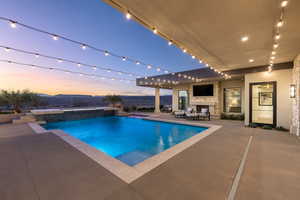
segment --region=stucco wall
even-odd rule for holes
[[[288,129],[289,129],[291,117],[291,104],[292,100],[289,97],[289,87],[292,82],[292,69],[288,69],[284,70],[280,70],[271,72],[273,73],[263,72],[246,74],[245,77],[245,93],[244,97],[245,103],[244,110],[245,108],[245,124],[248,125],[249,123],[249,83],[276,81],[277,83],[277,126],[282,126]]]

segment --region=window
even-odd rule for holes
[[[237,113],[241,113],[241,88],[225,88],[224,91],[224,112]]]

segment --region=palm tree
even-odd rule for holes
[[[111,104],[114,108],[116,104],[121,103],[123,102],[122,98],[118,95],[106,95],[103,100],[105,102]]]
[[[27,90],[20,91],[20,90],[15,91],[1,90],[0,95],[0,101],[2,104],[11,106],[16,113],[20,113],[23,111],[21,110],[24,105],[31,105],[36,106],[39,104],[39,100],[40,98],[37,94]]]

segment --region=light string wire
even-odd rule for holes
[[[95,74],[91,74],[82,72],[68,70],[55,67],[49,67],[33,64],[24,63],[10,60],[6,60],[0,59],[0,62],[11,64],[13,64],[30,67],[33,68],[37,68],[41,69],[50,70],[58,71],[73,74],[77,74],[81,76],[85,76],[90,77],[97,78],[97,77],[102,79],[103,80],[116,80],[128,82],[134,82],[136,81],[131,79],[119,78],[114,77],[99,75]]]
[[[98,70],[96,69],[102,70],[108,72],[115,72],[119,74],[119,75],[123,74],[131,76],[135,76],[138,78],[140,78],[142,76],[134,73],[125,72],[120,70],[115,70],[111,68],[98,66],[96,65],[87,64],[83,62],[80,62],[69,59],[58,57],[46,55],[41,53],[24,50],[18,49],[13,47],[3,46],[5,45],[0,45],[0,48],[2,48],[6,51],[8,52],[12,50],[18,52],[30,55],[33,55],[38,58],[38,57],[42,57],[58,61],[59,62],[66,62],[74,64],[80,67],[82,66],[89,67],[94,70]]]
[[[286,10],[286,8],[289,2],[288,0],[282,0],[280,6],[280,15],[278,20],[276,20],[276,24],[275,25],[272,37],[273,37],[272,52],[271,50],[269,61],[268,72],[271,73],[273,69],[274,61],[276,57],[277,51],[276,51],[279,46],[279,41],[282,36],[280,34],[280,29],[284,26],[285,22],[284,21],[284,17]]]
[[[124,61],[128,61],[137,65],[142,65],[146,67],[148,69],[154,69],[158,72],[162,71],[166,74],[170,73],[174,76],[176,72],[171,72],[171,71],[161,67],[154,67],[154,65],[148,64],[139,60],[130,57],[124,56],[119,55],[110,51],[96,47],[87,43],[68,38],[59,34],[52,33],[38,28],[21,23],[15,20],[0,16],[0,20],[4,21],[9,22],[11,27],[15,28],[18,26],[20,26],[36,32],[37,32],[51,36],[54,40],[58,40],[61,39],[78,45],[84,50],[88,48],[99,52],[104,53],[105,56],[112,56],[123,60]],[[218,73],[223,75],[225,73],[218,71],[215,69],[214,71]]]

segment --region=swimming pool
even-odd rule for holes
[[[115,158],[125,163],[130,166],[133,166],[159,153],[164,151],[181,142],[198,134],[207,129],[206,127],[202,127],[179,124],[148,120],[137,118],[113,116],[103,117],[72,121],[55,122],[44,124],[44,129],[60,129],[74,137]]]

